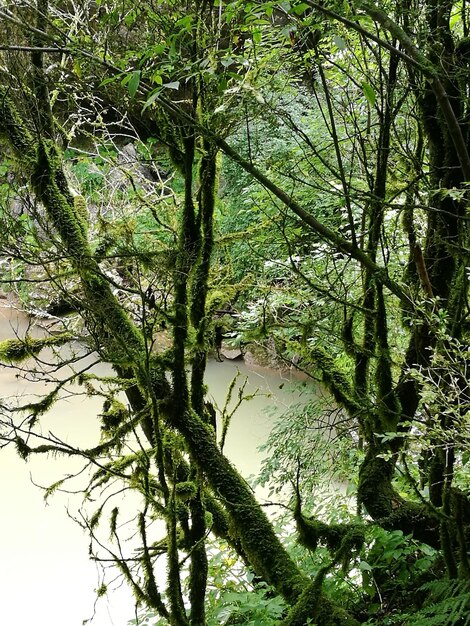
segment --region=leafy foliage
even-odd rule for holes
[[[33,376],[46,380],[56,374],[53,391],[36,402],[5,408],[5,439],[15,443],[21,456],[52,452],[77,456],[95,467],[84,500],[99,499],[92,513],[82,517],[98,559],[111,558],[143,607],[144,621],[178,624],[235,623],[336,626],[396,619],[416,588],[430,591],[429,607],[418,593],[414,605],[416,619],[463,621],[467,590],[447,581],[467,581],[470,508],[468,497],[468,224],[469,137],[468,6],[463,2],[362,3],[254,2],[88,2],[83,7],[39,0],[0,10],[0,27],[7,45],[0,70],[0,135],[6,158],[0,163],[1,249],[9,266],[2,279],[69,334],[11,339],[2,345],[5,362],[34,358]],[[207,398],[204,380],[207,358],[228,332],[238,346],[257,345],[321,383],[325,397],[295,408],[276,423],[259,482],[270,485],[272,497],[287,491],[283,506],[295,522],[302,546],[289,545],[222,451],[230,414],[224,410],[222,438],[218,436],[216,411]],[[101,440],[87,451],[53,439],[34,447],[42,416],[69,383],[103,399]],[[84,350],[113,365],[113,377],[89,377],[81,350],[69,350],[58,364],[42,362],[41,349],[80,336]],[[333,510],[317,497],[326,475],[334,482],[345,480],[357,497],[355,516],[344,503]],[[139,546],[130,558],[118,495],[123,490],[139,497],[129,533]],[[434,578],[446,588],[441,596],[421,584]],[[165,565],[166,582],[157,576],[157,559]],[[211,554],[213,535],[225,548]],[[67,381],[59,373],[63,364],[72,366]]]

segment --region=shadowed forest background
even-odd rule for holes
[[[26,461],[35,455],[81,459],[87,484],[81,486],[80,523],[90,537],[90,556],[107,567],[111,561],[135,596],[140,624],[183,626],[226,624],[348,626],[359,624],[470,624],[470,604],[469,341],[469,236],[470,12],[466,0],[317,2],[165,1],[0,2],[0,237],[2,290],[32,321],[29,329],[0,343],[0,361],[23,377],[48,384],[37,397],[3,398],[0,438]],[[233,410],[211,402],[205,375],[208,359],[222,359],[229,349],[274,367],[296,369],[320,391],[277,419],[265,448],[266,459],[257,481],[282,503],[268,508],[223,452]],[[87,449],[55,437],[41,426],[50,408],[72,392],[100,398],[100,437]],[[249,402],[250,393],[233,382],[226,389],[227,401]],[[119,497],[136,503],[131,523],[123,523]],[[48,487],[47,496],[74,483],[70,474]],[[90,364],[109,364],[103,375]]]

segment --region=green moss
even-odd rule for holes
[[[179,535],[177,523],[177,511],[175,493],[176,492],[172,491],[168,505],[167,532],[167,557],[168,569],[167,594],[173,617],[175,624],[185,625],[187,623],[181,585],[181,569],[178,550],[178,543]]]
[[[31,449],[21,437],[17,436],[15,439],[15,443],[17,451],[19,455],[23,460],[27,460],[31,452]]]
[[[359,474],[358,501],[363,505],[374,520],[387,530],[401,530],[405,533],[412,533],[415,538],[437,548],[440,548],[439,529],[440,524],[438,518],[432,509],[427,509],[424,505],[404,500],[393,488],[392,481],[394,470],[393,460],[387,461],[378,455],[380,451],[371,449],[367,453]]]
[[[38,355],[44,348],[54,346],[60,346],[71,341],[74,337],[69,333],[63,333],[59,335],[37,339],[36,340],[27,335],[24,339],[6,340],[0,342],[0,361],[7,361],[17,363],[21,362],[27,359]]]
[[[75,213],[80,223],[82,230],[83,235],[85,238],[87,237],[89,221],[89,214],[86,201],[83,196],[78,195],[74,197],[74,207]]]
[[[129,412],[124,404],[114,398],[110,400],[106,400],[103,406],[103,411],[100,416],[102,421],[102,430],[104,434],[113,435],[116,431],[125,421],[129,419]]]
[[[378,357],[375,375],[377,391],[377,409],[378,415],[381,421],[381,432],[393,431],[400,417],[401,407],[394,388],[392,373],[392,364],[388,342],[387,314],[383,292],[383,286],[377,283],[376,290],[375,342],[377,346]]]
[[[48,411],[57,399],[59,391],[61,384],[58,387],[45,396],[39,401],[34,403],[23,405],[22,410],[26,412],[26,411],[30,411],[31,413],[30,425],[32,426],[38,417],[42,415]]]
[[[190,550],[191,559],[189,577],[190,575],[189,589],[189,593],[191,608],[190,620],[191,626],[206,626],[205,611],[205,597],[207,584],[208,568],[208,562],[205,543],[205,539],[207,532],[204,507],[201,498],[201,493],[199,490],[190,503],[191,522],[190,539],[191,543]]]
[[[181,500],[186,501],[193,500],[196,496],[198,491],[198,487],[196,483],[192,481],[186,481],[184,482],[180,482],[175,485],[175,489],[176,497]]]
[[[10,142],[18,156],[22,161],[23,166],[33,162],[34,158],[34,147],[35,143],[31,131],[25,124],[8,94],[8,90],[4,88],[0,88],[0,136],[5,137]]]
[[[101,505],[95,512],[91,517],[89,521],[89,526],[91,530],[95,529],[99,524],[100,520],[102,516],[104,505]]]
[[[299,542],[310,550],[314,551],[319,543],[326,545],[332,554],[336,555],[339,550],[343,550],[350,551],[360,549],[364,541],[364,529],[358,525],[344,524],[326,524],[318,520],[304,518],[301,514],[295,516],[297,528],[299,536]]]
[[[142,564],[144,576],[144,588],[146,597],[145,602],[148,607],[156,609],[161,616],[168,620],[169,619],[169,615],[158,588],[152,561],[147,542],[147,537],[145,515],[141,512],[139,515],[139,529],[143,546]]]
[[[359,622],[356,620],[342,608],[334,603],[328,598],[321,594],[321,589],[322,577],[318,577],[305,588],[296,604],[292,608],[289,612],[287,617],[281,622],[280,626],[305,626],[308,622],[314,624],[318,624],[322,626],[358,626]]]
[[[343,407],[352,415],[356,416],[361,413],[361,406],[355,401],[352,387],[345,373],[341,371],[335,363],[333,358],[320,346],[314,346],[311,351],[311,356],[312,360],[321,372],[323,381],[335,399],[337,403]]]
[[[359,475],[358,498],[359,502],[364,505],[371,516],[375,519],[385,518],[392,514],[393,508],[393,503],[397,496],[391,484],[394,470],[394,463],[376,455],[381,452],[370,448],[362,464]]]
[[[192,457],[199,469],[206,477],[211,487],[222,501],[229,514],[232,532],[238,537],[242,548],[255,572],[271,584],[291,603],[295,602],[305,586],[306,581],[280,542],[271,524],[257,502],[249,487],[232,465],[220,451],[214,439],[213,432],[193,411],[183,415],[179,414],[175,425],[183,435],[187,443]]]
[[[75,210],[75,205],[62,169],[60,159],[55,146],[52,142],[42,140],[37,143],[37,154],[36,163],[31,175],[32,186],[38,197],[42,202],[53,225],[56,229],[75,263],[79,261],[84,257],[91,257],[91,253],[81,220]]]

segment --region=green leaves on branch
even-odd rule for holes
[[[129,93],[132,98],[134,98],[138,90],[141,78],[141,70],[136,70],[129,75],[129,79],[126,81]]]
[[[375,105],[376,97],[376,96],[375,92],[373,88],[370,84],[366,82],[362,82],[361,84],[363,91],[364,94],[367,100],[372,107]]]

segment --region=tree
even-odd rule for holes
[[[317,372],[356,430],[365,453],[359,474],[358,502],[379,526],[408,533],[441,551],[449,578],[467,577],[468,497],[453,482],[465,479],[467,266],[466,183],[470,178],[467,119],[468,71],[466,55],[468,10],[465,2],[435,2],[327,7],[314,3],[248,3],[168,2],[157,6],[105,3],[85,7],[87,31],[75,32],[76,18],[63,3],[52,4],[39,0],[37,5],[0,10],[3,25],[20,43],[7,45],[10,72],[15,63],[28,69],[21,91],[2,86],[0,131],[38,203],[27,226],[45,271],[59,286],[63,275],[74,276],[88,343],[117,371],[105,392],[106,441],[85,452],[50,444],[32,450],[16,426],[12,429],[22,455],[53,450],[77,454],[102,465],[92,480],[99,486],[116,475],[143,493],[145,505],[138,518],[142,549],[140,581],[117,554],[115,558],[140,600],[172,624],[204,624],[207,575],[206,536],[210,531],[228,541],[248,566],[292,605],[283,624],[353,624],[356,617],[325,595],[322,584],[327,573],[362,547],[365,529],[356,522],[332,527],[302,514],[301,475],[295,484],[293,513],[302,542],[313,551],[320,540],[331,549],[331,561],[310,581],[288,554],[246,484],[219,450],[211,423],[212,409],[204,401],[204,375],[215,299],[210,298],[219,153],[237,165],[248,178],[248,192],[267,190],[260,202],[278,202],[280,242],[302,290],[323,298],[322,306],[280,321],[299,330],[288,335],[288,347],[301,355],[302,368]],[[181,185],[178,220],[163,222],[156,207],[146,207],[157,223],[155,239],[142,242],[124,221],[97,242],[87,223],[84,197],[71,195],[60,144],[73,139],[60,122],[78,104],[97,111],[107,134],[124,113],[142,143],[151,138],[166,146]],[[147,538],[149,517],[158,514],[166,523],[166,541],[159,546],[167,555],[169,582],[165,602],[153,571],[154,554]],[[58,337],[10,342],[3,347],[4,359],[17,360],[69,339],[70,330]],[[270,123],[281,127],[289,138],[278,157],[252,145],[255,134],[265,132]],[[115,457],[123,440],[139,426],[147,442],[131,457]],[[155,351],[155,333],[163,324],[171,328],[172,344],[169,350]],[[189,561],[189,614],[183,600],[180,550]],[[393,479],[402,471],[415,493],[407,498],[398,492]],[[57,396],[57,390],[32,408],[33,423]],[[64,88],[83,86],[92,85],[71,102]],[[117,256],[118,279],[108,277],[104,269]],[[329,337],[317,331],[326,312],[330,314]],[[130,174],[129,181],[142,210],[142,192]],[[117,388],[125,391],[130,409],[116,401]],[[82,138],[90,134],[87,117],[79,119]],[[245,141],[245,154],[232,146],[236,134]],[[45,72],[44,62],[59,55],[62,61]],[[122,302],[114,295],[113,285],[130,295]],[[111,514],[111,530],[117,538],[116,511]],[[288,101],[298,95],[305,114]],[[17,257],[28,258],[22,244],[13,251]],[[102,509],[88,523],[93,534]],[[162,184],[173,202],[174,185]],[[287,336],[272,329],[283,347]],[[428,388],[437,387],[430,406]],[[414,435],[422,429],[424,446]],[[165,198],[161,213],[170,215]],[[409,450],[420,460],[414,467]],[[50,76],[57,78],[52,96]]]

